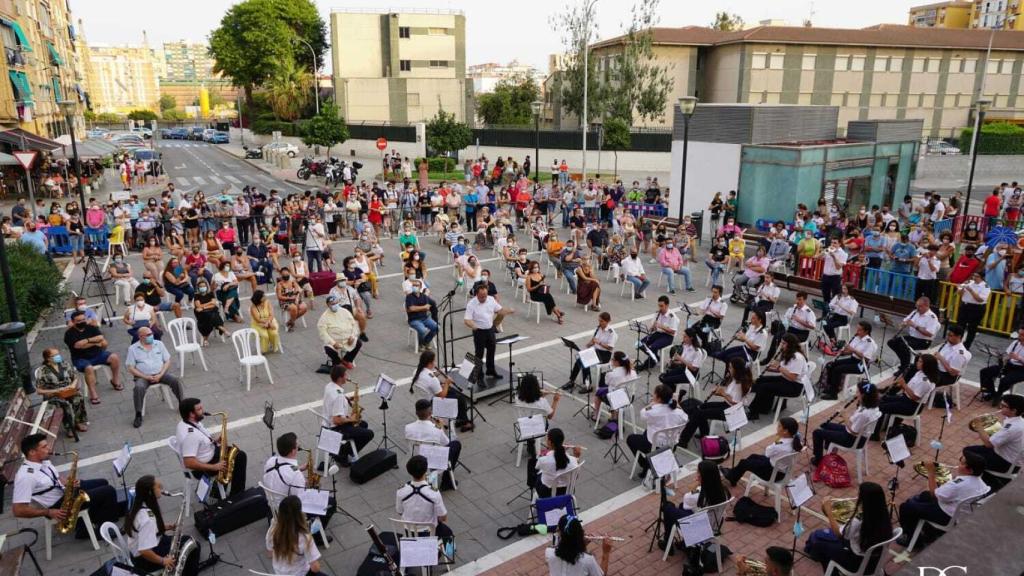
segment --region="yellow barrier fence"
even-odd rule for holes
[[[1009,335],[1013,328],[1015,311],[1020,300],[1020,295],[993,290],[990,294],[979,329],[1004,335]],[[960,303],[960,296],[956,285],[948,282],[940,282],[939,291],[938,306],[946,310],[946,317],[951,322],[957,322]]]

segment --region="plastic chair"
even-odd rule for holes
[[[632,283],[626,280],[623,275],[623,279],[620,285],[620,297],[624,297],[625,293],[627,289],[629,290],[630,300],[635,301],[636,294],[635,287]]]
[[[50,561],[52,557],[52,544],[54,520],[47,517],[41,517],[44,523],[45,556],[47,561]],[[88,509],[81,509],[78,514],[77,518],[83,522],[92,545],[93,550],[99,550],[99,546],[91,520]]]
[[[874,429],[877,419],[868,423],[861,432],[856,437],[852,446],[848,447],[839,444],[831,443],[826,446],[826,453],[837,452],[852,452],[855,457],[857,472],[857,480],[858,484],[863,483],[863,475],[868,472],[868,459],[866,455],[867,446],[868,446],[867,438]]]
[[[114,255],[115,248],[119,250],[121,255],[127,257],[128,252],[124,240],[125,234],[125,230],[123,226],[117,225],[111,230],[107,245],[107,252],[108,258]]]
[[[186,517],[190,516],[191,504],[193,497],[198,501],[198,496],[196,493],[196,486],[198,481],[194,478],[190,471],[185,467],[176,436],[172,435],[165,440],[166,444],[174,453],[177,457],[183,473],[184,479],[184,483],[183,492],[189,496],[184,499],[185,513]],[[227,496],[226,486],[215,482],[212,484],[217,487],[221,499],[225,499]]]
[[[527,310],[526,318],[533,314],[535,309],[536,315],[536,322],[538,325],[540,324],[541,312],[544,307],[543,303],[531,300],[527,298],[525,302],[527,305]]]
[[[432,537],[436,536],[436,524],[429,522],[420,522],[408,521],[396,518],[389,518],[394,528],[394,532],[398,538],[403,538]],[[439,566],[444,565],[447,572],[451,572],[451,566],[455,561],[454,557],[449,557],[445,551],[445,546],[439,542]],[[432,573],[431,567],[426,567],[424,571],[428,574]]]
[[[339,469],[330,465],[331,454],[324,450],[317,448],[314,454],[314,466],[319,468],[322,461],[326,472],[330,475],[336,474]],[[359,458],[358,449],[355,443],[350,439],[342,439],[341,447],[349,446],[351,453],[350,461],[354,462]],[[308,411],[316,416],[321,429],[326,428],[331,428],[332,424],[326,420],[320,412],[312,408],[307,408]],[[319,442],[319,431],[317,437]]]
[[[410,455],[419,455],[419,450],[422,445],[427,445],[443,447],[447,447],[446,445],[436,442],[420,440],[416,440],[412,438],[406,437],[410,445]],[[453,489],[458,490],[458,483],[455,477],[454,470],[449,459],[446,463],[444,471],[448,473],[452,483]],[[432,479],[430,481],[431,485],[435,490],[440,491],[441,476],[437,475],[431,475]]]
[[[834,561],[830,561],[823,576],[832,576],[833,572],[837,572],[844,576],[877,576],[885,573],[884,571],[886,554],[893,543],[902,536],[902,527],[895,527],[891,538],[870,547],[865,551],[858,569],[854,572],[850,572]],[[877,558],[874,569],[870,572],[866,571],[873,557]]]
[[[628,420],[636,427],[637,422],[635,405],[634,405],[636,390],[640,378],[635,376],[633,379],[624,384],[625,388],[631,403],[618,411],[623,418],[620,418],[618,428],[619,439],[624,441],[624,424],[627,419],[623,417],[628,414]],[[596,416],[594,428],[595,432],[600,429],[601,417],[601,412],[606,410],[610,419],[612,410],[602,402],[598,407],[598,412]]]
[[[734,501],[734,497],[730,497],[725,501],[715,505],[704,507],[694,512],[696,513],[707,512],[712,526],[714,537],[711,541],[716,547],[716,559],[720,568],[722,565],[721,548],[718,542],[718,538],[721,534],[722,527],[727,514],[725,509]],[[668,556],[672,549],[671,547],[678,535],[681,541],[681,535],[679,531],[678,524],[673,524],[672,528],[668,535],[666,547],[662,557],[662,562],[667,561]]]
[[[239,364],[239,380],[241,384],[243,377],[243,367],[246,388],[246,392],[251,391],[252,372],[253,368],[262,365],[266,372],[269,382],[273,385],[273,380],[266,357],[261,352],[259,335],[254,329],[244,328],[232,333],[232,339]]]
[[[187,317],[182,317],[170,321],[167,325],[168,330],[170,333],[174,349],[179,353],[180,375],[184,376],[186,354],[192,355],[192,363],[195,364],[195,358],[194,354],[198,354],[203,367],[204,371],[208,371],[202,348],[197,339],[197,324],[195,319]]]
[[[130,548],[119,528],[115,523],[109,522],[104,522],[100,527],[100,534],[103,539],[110,547],[114,555],[114,560],[126,566],[135,568],[130,552]],[[155,569],[146,574],[162,574],[164,569]]]
[[[921,426],[921,416],[923,412],[932,402],[934,395],[934,389],[933,392],[923,397],[918,401],[914,411],[910,414],[884,414],[882,418],[887,418],[885,430],[884,438],[888,438],[890,429],[894,426],[896,418],[905,421],[909,420],[913,422],[914,428],[920,432]]]
[[[789,399],[801,399],[803,406],[802,412],[806,413],[808,406],[808,400],[806,394],[801,390],[800,395],[791,397],[781,396],[776,396],[774,403],[774,415],[773,424],[777,423],[781,414],[783,401]],[[816,363],[812,361],[807,361],[805,372],[800,379],[805,380],[809,378],[816,368]]]
[[[278,512],[280,503],[288,494],[275,491],[267,487],[260,481],[257,486],[264,491],[273,518],[276,519]],[[324,533],[324,528],[320,517],[313,516],[309,524],[311,534],[321,533],[323,537],[322,536],[321,540],[325,549],[329,549],[330,545],[329,540]]]
[[[795,461],[801,452],[794,453],[780,457],[773,466],[771,478],[777,478],[779,473],[784,467],[786,470],[781,479],[775,482],[766,481],[755,475],[750,476],[743,495],[747,497],[756,484],[763,484],[766,495],[773,492],[774,494],[774,507],[777,513],[777,518],[781,520],[781,497],[795,470]]]
[[[906,554],[913,551],[923,529],[926,524],[943,533],[949,532],[957,523],[962,515],[972,506],[988,494],[992,490],[988,486],[984,493],[965,499],[958,504],[947,524],[940,524],[927,520],[921,519],[917,524],[904,554],[895,555],[897,561],[904,561],[910,559]]]
[[[674,452],[678,442],[679,437],[685,425],[680,425],[659,430],[654,433],[651,452],[653,452],[667,447]],[[634,456],[633,463],[630,474],[630,479],[634,478],[639,464],[639,459],[642,454],[638,451]],[[643,478],[645,482],[652,472],[648,467],[647,475]]]

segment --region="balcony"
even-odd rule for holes
[[[19,49],[13,49],[4,47],[6,62],[9,68],[11,67],[20,68],[25,66],[26,62],[23,52]]]

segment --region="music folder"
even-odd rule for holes
[[[573,341],[565,337],[561,337],[562,343],[568,348],[577,352],[581,351],[580,350],[579,346]]]

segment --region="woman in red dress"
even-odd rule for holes
[[[368,209],[368,220],[373,225],[375,232],[379,235],[382,229],[384,205],[376,194],[374,194],[370,202]]]

